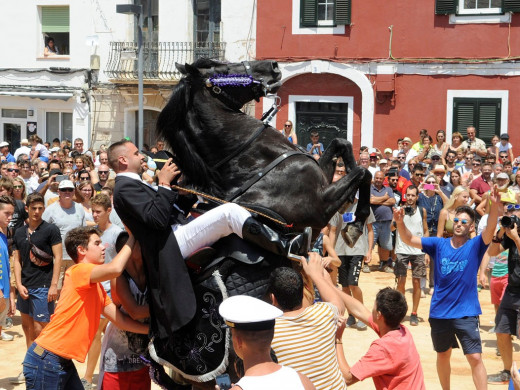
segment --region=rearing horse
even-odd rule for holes
[[[364,223],[369,214],[371,172],[356,165],[351,143],[344,139],[333,140],[318,162],[286,140],[281,133],[253,117],[247,115],[240,110],[245,104],[253,99],[257,101],[269,92],[276,92],[280,86],[281,72],[276,61],[258,61],[228,64],[201,58],[191,65],[176,66],[184,76],[176,87],[170,100],[159,116],[157,124],[157,132],[167,140],[176,157],[176,162],[183,173],[183,184],[222,199],[230,200],[245,206],[255,205],[263,209],[271,210],[293,226],[294,231],[300,231],[306,226],[311,226],[315,235],[326,225],[333,215],[345,205],[353,202],[359,188],[359,194],[355,222],[348,225],[342,233],[348,244],[353,245],[361,234]],[[342,156],[348,175],[331,184],[334,171],[334,157]]]

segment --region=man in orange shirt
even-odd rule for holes
[[[131,236],[125,246],[110,263],[104,265],[104,256],[105,248],[100,239],[100,233],[95,227],[80,227],[71,230],[67,235],[65,242],[66,249],[75,264],[67,270],[62,291],[57,306],[49,324],[45,327],[28,350],[23,363],[23,370],[27,388],[62,390],[83,390],[83,386],[72,360],[84,361],[97,331],[101,313],[120,328],[136,333],[148,334],[148,325],[135,321],[117,309],[99,282],[112,279],[121,274],[131,254],[135,239]]]

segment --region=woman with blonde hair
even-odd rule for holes
[[[26,189],[24,180],[20,177],[15,177],[17,178],[12,179],[13,184],[13,188],[12,195],[15,200],[19,200],[25,203],[26,198],[27,194],[26,193]]]
[[[463,141],[463,137],[461,133],[459,132],[454,132],[452,135],[452,143],[450,148],[454,150],[457,150],[461,145]]]
[[[467,187],[462,186],[458,186],[453,191],[450,198],[441,211],[439,215],[439,219],[437,231],[437,237],[443,237],[447,238],[453,236],[453,220],[455,217],[455,210],[460,206],[467,205],[470,199],[469,190]]]
[[[292,121],[288,120],[286,120],[284,124],[284,128],[282,131],[282,133],[292,144],[297,145],[298,141],[297,142],[297,138]]]

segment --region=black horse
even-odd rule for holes
[[[230,200],[245,206],[254,205],[263,210],[268,210],[281,217],[296,231],[300,231],[306,226],[311,226],[316,236],[342,206],[352,202],[359,188],[359,197],[355,223],[347,225],[344,236],[349,244],[353,245],[361,233],[364,222],[369,214],[371,173],[356,165],[351,143],[344,139],[334,139],[323,154],[318,163],[285,139],[280,132],[266,125],[261,121],[245,114],[240,110],[244,104],[254,99],[257,101],[268,92],[276,92],[280,85],[281,73],[275,61],[261,61],[233,64],[225,64],[201,58],[192,65],[176,66],[184,76],[176,87],[170,100],[159,116],[157,124],[157,132],[167,140],[173,151],[184,177],[184,184],[221,199]],[[331,183],[334,171],[334,159],[339,156],[343,158],[348,174],[336,183]]]
[[[167,140],[183,173],[183,185],[221,199],[238,203],[274,217],[285,224],[270,221],[275,229],[297,232],[310,225],[316,235],[342,206],[353,201],[359,188],[356,221],[343,232],[345,239],[353,245],[361,233],[364,222],[369,214],[370,187],[371,175],[367,170],[356,166],[351,145],[346,139],[334,139],[317,163],[309,154],[288,142],[278,131],[239,110],[246,104],[280,88],[281,73],[275,61],[263,61],[225,64],[201,58],[192,65],[177,66],[184,76],[176,87],[170,100],[159,116],[157,126],[158,133]],[[162,345],[152,345],[151,352],[153,359],[172,368],[191,382],[208,382],[226,369],[233,359],[229,331],[221,329],[222,320],[218,313],[218,304],[229,295],[244,294],[261,297],[265,294],[270,271],[288,261],[256,248],[239,248],[245,242],[229,237],[214,245],[218,254],[206,268],[191,276],[197,300],[197,312],[194,319]],[[347,175],[333,184],[334,157],[342,157],[347,169]]]

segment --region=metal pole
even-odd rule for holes
[[[139,150],[142,150],[143,146],[144,128],[143,101],[143,64],[144,60],[143,43],[143,21],[144,17],[142,8],[139,14],[138,39],[138,135],[137,144]]]

